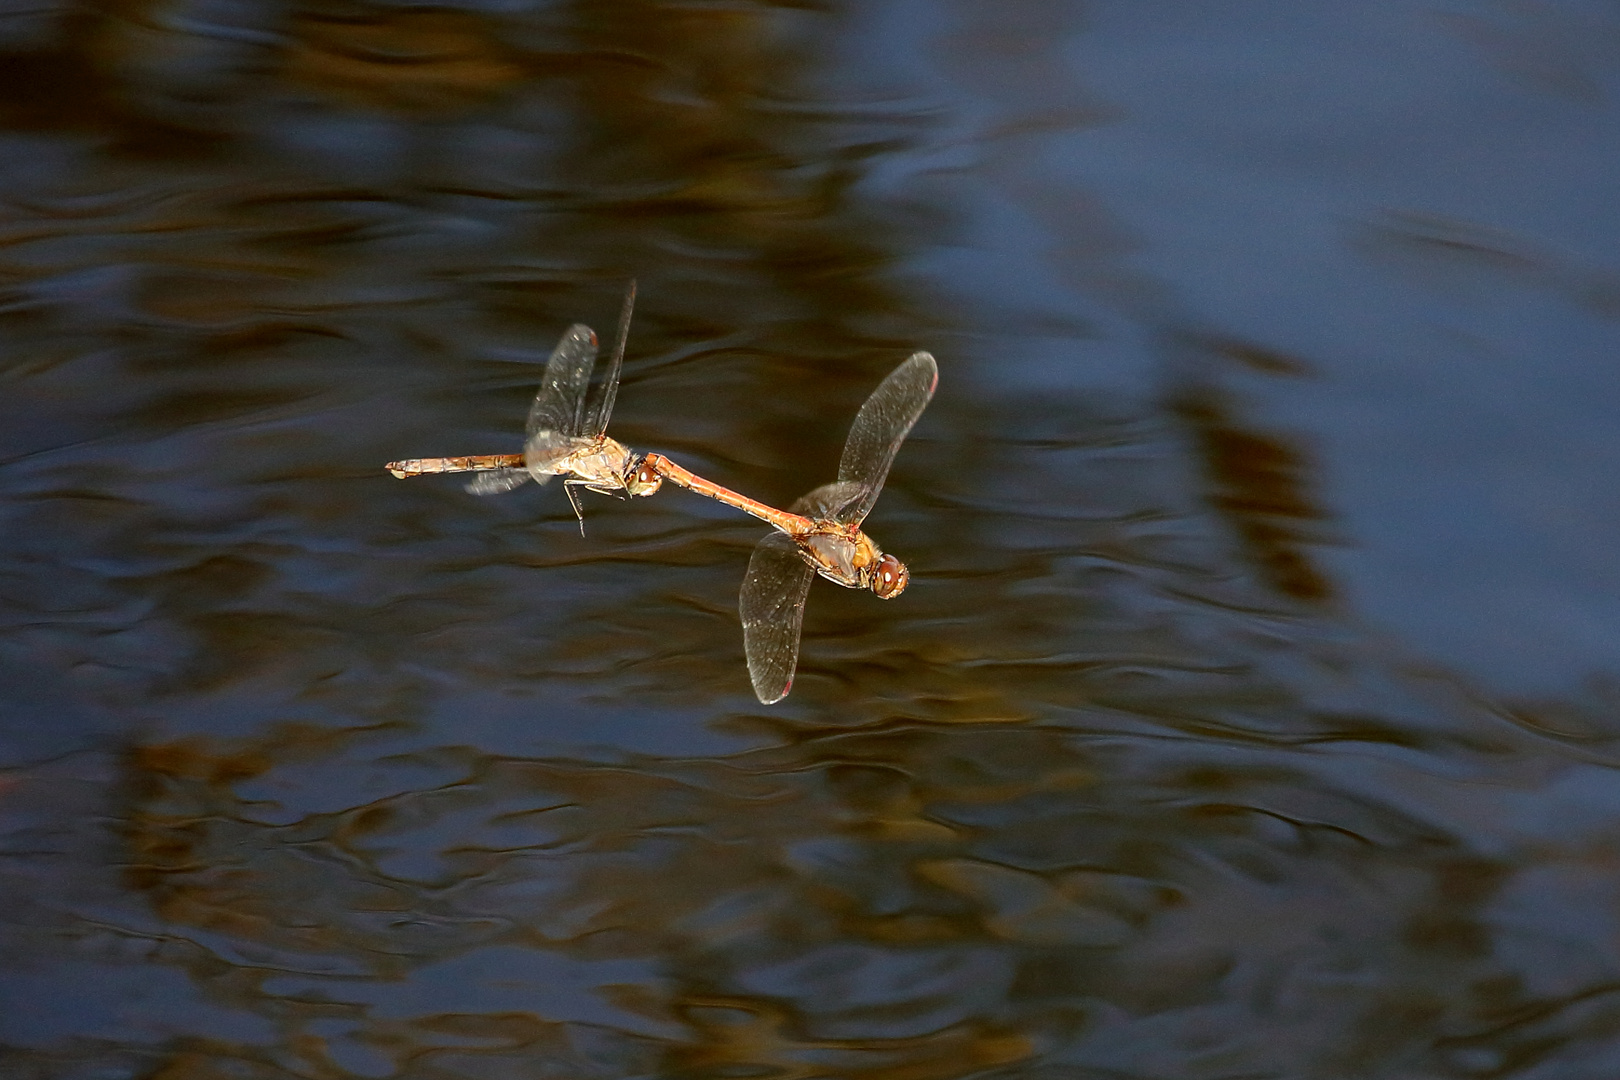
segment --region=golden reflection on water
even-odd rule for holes
[[[27,738],[74,734],[0,780],[8,837],[0,941],[60,1034],[0,1058],[19,1077],[842,1077],[1347,1075],[1529,1058],[1613,1020],[1611,1007],[1534,983],[1505,931],[1530,873],[1578,886],[1607,856],[1537,838],[1522,855],[1492,854],[1472,823],[1515,818],[1515,798],[1608,753],[1607,727],[1510,722],[1446,680],[1406,670],[1333,615],[1309,454],[1247,418],[1232,366],[1300,375],[1302,361],[1212,336],[1180,341],[1168,407],[1001,386],[1006,343],[959,332],[974,317],[923,296],[906,267],[949,207],[884,207],[860,183],[932,123],[917,105],[861,112],[819,90],[854,13],[834,6],[613,1],[491,12],[341,6],[212,15],[233,32],[196,33],[180,5],[126,5],[75,14],[76,32],[26,60],[37,91],[0,103],[13,126],[59,140],[7,164],[0,349],[4,378],[5,669],[31,695]],[[815,587],[794,699],[765,711],[748,696],[734,596],[758,527],[675,490],[636,506],[591,501],[584,541],[556,490],[477,501],[451,483],[392,481],[380,466],[394,457],[514,450],[543,349],[568,322],[606,323],[629,273],[643,284],[615,431],[776,503],[830,479],[844,429],[874,380],[919,345],[941,354],[942,393],[905,449],[869,528],[915,572],[901,604]],[[941,48],[967,62],[988,20],[992,63],[959,74],[998,103],[998,137],[1099,115],[1079,92],[1022,102],[1010,69],[1056,78],[1062,6],[1031,5],[1010,28],[985,8]],[[1037,185],[1020,189],[1053,229],[1062,280],[1147,301],[1103,210]]]

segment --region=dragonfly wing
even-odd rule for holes
[[[839,467],[838,480],[860,485],[861,494],[847,504],[835,521],[859,524],[872,509],[900,446],[931,398],[938,381],[937,364],[928,352],[918,352],[899,365],[871,394],[859,411],[847,439]]]
[[[789,512],[816,519],[829,520],[841,520],[839,515],[864,493],[863,485],[849,481],[835,481],[812,490],[789,507]]]
[[[578,450],[583,440],[579,437],[566,435],[552,428],[543,427],[530,435],[525,444],[524,461],[529,472],[543,485],[551,476],[567,471],[567,467],[562,463]]]
[[[797,545],[786,534],[772,532],[755,547],[742,586],[739,605],[749,673],[757,698],[766,705],[783,699],[790,690],[795,671],[806,598],[814,573],[798,553]]]
[[[585,398],[597,352],[597,338],[589,327],[576,324],[564,334],[548,360],[539,390],[531,407],[526,428],[526,443],[531,443],[542,431],[565,437],[579,436],[583,431]]]
[[[466,491],[475,495],[484,496],[509,492],[529,480],[530,476],[526,469],[504,467],[498,469],[481,472],[464,485]]]
[[[617,327],[614,348],[594,399],[586,410],[581,433],[590,436],[599,436],[605,433],[614,406],[636,293],[636,281],[632,279],[627,288]]]

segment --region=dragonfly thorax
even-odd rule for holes
[[[822,528],[795,536],[805,561],[822,576],[846,587],[868,589],[883,599],[894,598],[904,590],[909,580],[907,568],[894,556],[882,553],[866,534],[851,526],[841,526],[823,521]]]
[[[804,560],[823,577],[849,588],[865,588],[862,571],[868,560],[861,557],[864,553],[856,539],[833,527],[823,531],[808,532],[795,537]]]
[[[571,476],[589,486],[616,490],[626,488],[625,480],[635,461],[635,454],[610,437],[560,437],[548,432],[540,432],[530,440],[525,453],[525,463],[528,471],[538,479],[543,476],[562,475]]]

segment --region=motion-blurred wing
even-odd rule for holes
[[[633,278],[628,285],[617,327],[615,345],[594,400],[586,410],[581,433],[590,436],[600,436],[606,431],[615,402],[636,293],[636,283]]]
[[[530,475],[525,469],[507,467],[481,472],[463,486],[471,494],[483,496],[503,493],[514,489],[530,479]]]
[[[861,484],[847,481],[837,481],[818,487],[796,501],[789,508],[789,512],[820,520],[842,520],[837,516],[865,492]]]
[[[533,441],[538,433],[549,432],[562,437],[573,437],[583,433],[585,398],[597,352],[597,338],[588,326],[576,324],[565,333],[548,360],[540,387],[530,411],[526,428],[526,444]]]
[[[743,628],[746,658],[755,695],[766,705],[783,699],[790,690],[795,671],[806,598],[815,571],[800,557],[795,542],[783,533],[772,532],[754,548],[741,590],[739,607]]]
[[[899,365],[873,392],[860,409],[847,438],[838,473],[838,481],[859,484],[860,493],[833,518],[841,523],[860,523],[874,505],[900,446],[931,398],[938,381],[937,364],[928,352],[918,352]]]

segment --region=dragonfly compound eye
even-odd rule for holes
[[[655,493],[660,488],[663,481],[663,477],[646,465],[642,463],[630,474],[626,487],[628,494],[640,497],[649,496]]]
[[[870,588],[879,598],[886,599],[894,598],[904,591],[909,581],[909,574],[905,565],[892,555],[884,554],[872,568]]]

